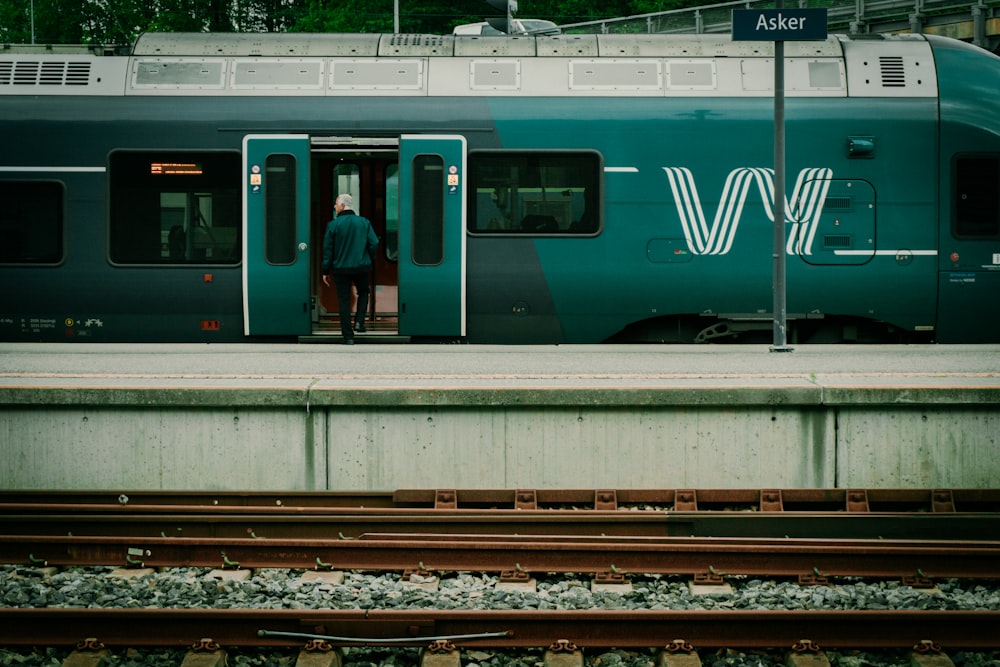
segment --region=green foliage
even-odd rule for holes
[[[81,43],[83,36],[83,9],[78,2],[67,0],[4,0],[0,5],[0,39],[4,42],[29,43],[34,34],[36,43]],[[32,3],[34,8],[32,21]]]
[[[0,0],[0,43],[74,44],[131,44],[141,32],[348,32],[381,33],[394,31],[394,0],[84,0]],[[675,8],[685,0],[520,0],[518,16],[524,18],[545,18],[561,24],[661,11]],[[455,25],[479,21],[500,14],[483,0],[398,0],[400,33],[449,34]]]
[[[298,15],[288,29],[293,32],[348,33],[370,33],[393,32],[393,7],[392,0],[340,0],[335,3],[324,0],[307,0],[304,13]]]

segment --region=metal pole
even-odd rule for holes
[[[785,230],[785,120],[784,97],[784,41],[776,40],[774,48],[775,61],[774,68],[774,189],[773,266],[773,343],[770,350],[775,352],[793,350],[787,346],[786,311],[786,271]],[[775,9],[783,9],[783,0],[776,0]]]
[[[394,34],[400,34],[400,27],[399,4],[399,0],[394,0]]]

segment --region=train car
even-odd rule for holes
[[[125,54],[114,49],[5,46],[0,58],[0,339],[7,341],[200,341],[283,340],[336,333],[336,294],[320,280],[323,234],[338,193],[351,193],[382,239],[372,281],[371,330],[405,338],[495,343],[688,342],[770,340],[774,305],[774,48],[770,42],[739,42],[719,35],[458,36],[337,34],[143,34]],[[998,342],[1000,330],[1000,57],[960,41],[915,35],[864,35],[785,44],[786,189],[785,242],[788,339],[790,343],[883,341]]]

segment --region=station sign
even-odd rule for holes
[[[827,8],[783,8],[779,9],[748,9],[732,10],[732,40],[737,41],[809,41],[824,40],[828,37],[827,16]]]

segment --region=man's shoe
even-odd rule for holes
[[[354,328],[355,331],[359,333],[365,333],[367,330],[365,326],[362,322],[356,322]]]
[[[352,338],[345,338],[343,342],[346,345],[354,345],[355,343],[354,339]]]

